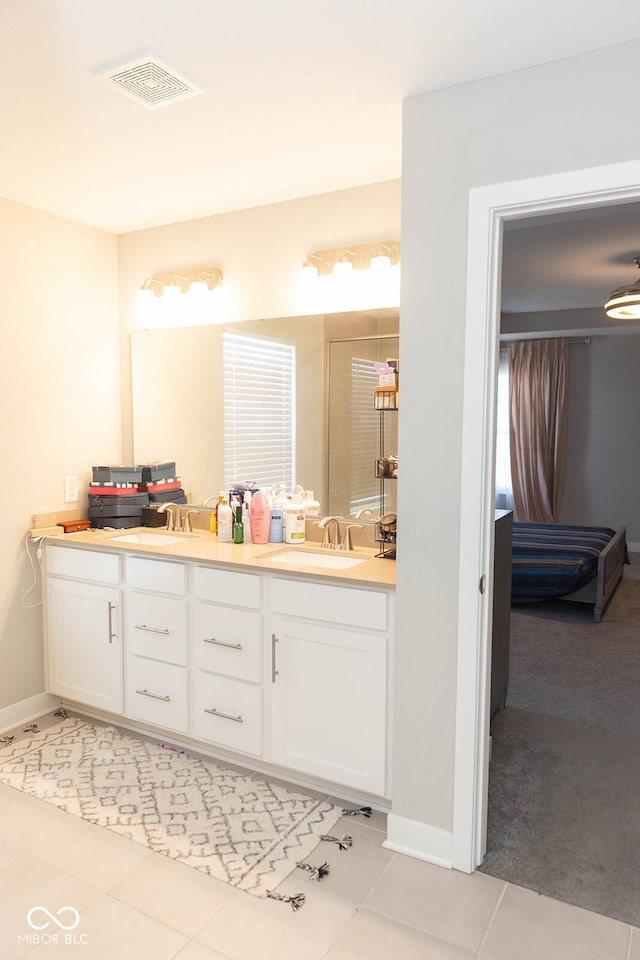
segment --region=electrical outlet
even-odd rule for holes
[[[64,502],[67,503],[78,502],[79,498],[79,476],[65,476],[64,481]]]

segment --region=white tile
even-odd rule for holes
[[[191,941],[176,955],[175,960],[231,960],[228,956],[195,941]]]
[[[326,960],[386,960],[393,958],[400,960],[473,960],[475,954],[460,947],[449,944],[435,937],[376,914],[361,909],[348,924],[334,945],[326,955]]]
[[[15,790],[15,795],[1,805],[0,830],[0,839],[23,851],[28,853],[68,826],[72,815],[64,812],[50,804]]]
[[[567,960],[627,960],[629,928],[626,924],[509,884],[482,947],[480,955],[484,960],[548,960],[553,957]]]
[[[304,884],[305,892],[311,892],[319,887],[324,891],[337,895],[356,904],[361,904],[366,898],[396,855],[382,846],[385,836],[382,832],[359,823],[341,819],[331,831],[331,835],[342,836],[346,833],[352,837],[353,844],[348,850],[340,850],[337,845],[327,842],[320,842],[313,852],[305,859],[316,867],[325,862],[329,865],[329,874],[319,881],[312,880],[309,873],[300,869],[295,870],[295,877]]]
[[[0,902],[2,910],[1,943],[3,960],[13,960],[24,955],[32,949],[31,940],[35,932],[29,923],[29,915],[32,908],[40,907],[55,915],[62,907],[70,906],[81,912],[98,896],[98,892],[77,880],[28,857],[24,857],[16,863],[0,872]],[[49,922],[53,929],[57,929],[40,910],[37,915],[33,914],[33,922],[37,925]]]
[[[237,892],[234,896],[197,935],[196,939],[237,960],[321,960],[354,914],[354,906],[321,890],[315,890],[306,894],[306,903],[295,913],[289,904],[265,898],[257,898],[243,892]],[[278,888],[279,892],[292,894],[300,891],[300,886],[289,881]]]
[[[235,888],[198,870],[158,854],[152,855],[112,886],[109,890],[110,895],[192,937],[236,892]]]
[[[18,791],[6,784],[0,782],[0,805],[8,800],[16,798],[19,794],[19,791]]]
[[[12,866],[26,856],[23,852],[4,842],[0,842],[0,870],[6,869]]]
[[[81,913],[80,922],[74,932],[77,939],[75,947],[61,943],[52,950],[52,945],[42,944],[33,948],[26,956],[46,960],[69,960],[69,956],[79,956],[88,960],[171,960],[186,942],[186,937],[167,926],[105,895],[101,895]]]
[[[84,821],[72,816],[64,828],[46,841],[33,849],[31,856],[65,872],[100,890],[106,889],[152,854],[146,847],[102,827]]]
[[[364,903],[366,908],[468,950],[478,951],[505,885],[503,881],[478,873],[470,875],[454,870],[450,870],[398,854]]]
[[[640,960],[640,929],[636,928],[632,928],[630,934],[631,943],[628,960]]]

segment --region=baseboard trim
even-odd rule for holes
[[[453,836],[451,832],[425,823],[409,819],[390,813],[387,822],[387,838],[383,843],[384,847],[409,856],[451,869],[453,854]]]
[[[627,547],[629,551],[635,553],[640,552],[640,543],[637,543],[627,542]]]
[[[0,709],[0,733],[4,733],[21,724],[33,721],[59,707],[61,702],[60,698],[47,693],[41,693]]]

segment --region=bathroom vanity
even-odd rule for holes
[[[343,553],[332,559],[311,544],[283,552],[283,545],[223,544],[206,531],[165,543],[134,543],[110,533],[94,530],[46,539],[44,551],[46,602],[46,664],[48,689],[70,707],[185,747],[353,799],[390,799],[388,767],[389,665],[392,661],[395,563],[375,558],[374,551]]]

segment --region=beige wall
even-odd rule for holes
[[[394,811],[399,817],[447,831],[452,827],[454,782],[460,492],[468,195],[469,188],[636,159],[640,154],[640,127],[632,122],[633,108],[628,92],[635,84],[640,44],[635,42],[537,67],[458,86],[404,102],[402,235],[403,277],[400,330],[402,384],[399,453],[402,464],[399,491],[398,563],[394,770]],[[419,491],[419,509],[409,509],[410,496]],[[482,323],[484,305],[479,303],[477,316]]]
[[[225,318],[232,321],[323,313],[327,306],[309,302],[303,308],[298,285],[298,270],[306,255],[315,250],[386,239],[398,239],[400,231],[400,180],[376,184],[124,234],[118,237],[123,371],[123,437],[125,458],[132,456],[130,380],[129,334],[140,325],[135,312],[137,289],[146,277],[176,269],[212,265],[222,268],[224,293],[229,305]],[[358,304],[363,307],[387,304]]]
[[[42,648],[41,607],[27,607],[40,599],[40,585],[21,602],[34,576],[26,554],[25,538],[33,513],[68,509],[75,505],[64,505],[64,475],[80,475],[82,501],[85,505],[91,464],[120,457],[119,338],[117,311],[116,237],[0,198],[0,288],[2,292],[3,348],[0,363],[0,406],[2,535],[0,539],[0,709],[40,693],[44,690]]]

